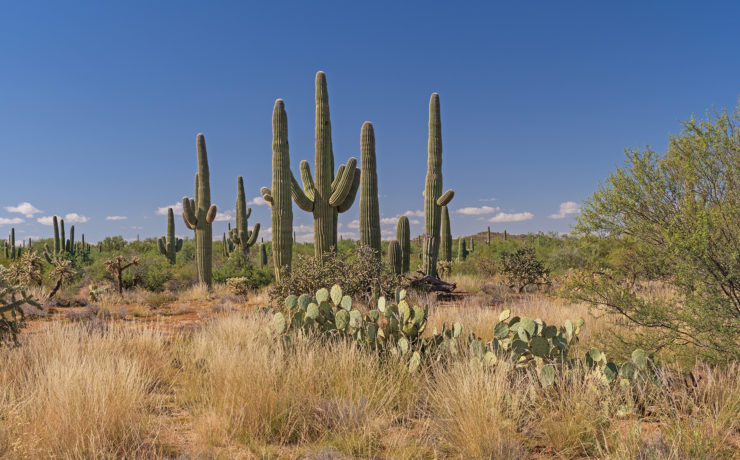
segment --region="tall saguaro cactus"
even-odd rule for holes
[[[448,262],[452,262],[452,238],[449,211],[446,205],[442,207],[441,222],[441,230],[440,253],[439,258],[443,261]]]
[[[186,226],[195,231],[196,251],[196,264],[199,281],[210,287],[212,283],[212,223],[216,217],[217,209],[216,205],[211,205],[210,190],[210,181],[208,161],[204,134],[198,134],[196,139],[198,168],[196,180],[195,200],[183,196],[183,218]]]
[[[394,274],[399,275],[402,273],[402,258],[400,245],[397,240],[391,240],[388,247],[388,258],[389,264],[391,269]]]
[[[442,167],[442,148],[440,103],[438,93],[432,93],[430,100],[429,109],[428,168],[426,177],[424,194],[425,200],[425,235],[423,265],[423,271],[429,276],[438,276],[436,268],[440,242],[441,208],[449,203],[454,196],[454,191],[450,189],[443,194]]]
[[[295,202],[303,210],[314,214],[314,246],[315,256],[320,259],[324,253],[337,246],[337,223],[338,213],[346,212],[353,204],[360,181],[360,170],[356,166],[357,162],[356,158],[350,158],[346,165],[340,165],[335,176],[327,85],[325,73],[321,71],[316,74],[315,93],[316,106],[315,125],[315,180],[311,176],[310,166],[306,160],[300,162],[302,189],[291,173],[292,195]]]
[[[54,243],[54,254],[58,254],[62,251],[62,246],[60,245],[59,226],[57,216],[53,216],[53,221]]]
[[[373,249],[378,257],[380,257],[381,241],[376,162],[374,129],[372,123],[367,121],[362,124],[361,135],[360,214],[360,243]]]
[[[396,240],[398,241],[401,253],[401,273],[408,273],[410,270],[410,256],[411,252],[409,220],[407,216],[403,215],[399,217],[396,229]]]
[[[244,189],[243,176],[238,176],[237,180],[238,184],[237,189],[236,212],[236,227],[229,230],[229,240],[236,246],[238,246],[243,255],[248,255],[249,249],[256,243],[260,228],[260,224],[256,223],[252,231],[248,231],[248,219],[251,214],[251,208],[246,208],[246,199]]]
[[[8,243],[10,250],[9,254],[11,259],[15,259],[17,256],[17,254],[15,242],[15,229],[11,227],[11,231],[9,236]]]
[[[65,235],[64,220],[60,219],[60,253],[62,253],[66,251],[66,242]]]
[[[176,253],[180,251],[183,244],[183,240],[175,237],[175,232],[174,213],[172,208],[168,208],[167,232],[165,237],[160,237],[157,241],[159,252],[167,257],[170,264],[176,264]]]
[[[273,261],[276,281],[281,281],[281,272],[290,271],[292,258],[293,232],[292,226],[293,218],[291,196],[291,191],[293,179],[290,169],[287,116],[283,100],[277,99],[274,106],[272,121],[273,136],[272,147],[273,152],[272,161],[272,188],[262,187],[261,192],[263,197],[271,207],[272,239],[272,247]]]

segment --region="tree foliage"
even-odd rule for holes
[[[620,241],[622,250],[614,260],[606,260],[589,272],[573,275],[567,288],[572,298],[603,306],[627,318],[634,324],[641,326],[637,338],[658,348],[669,345],[688,345],[706,359],[723,360],[740,358],[738,339],[740,335],[740,130],[737,126],[740,113],[723,111],[700,121],[692,119],[684,123],[682,133],[671,138],[666,154],[660,155],[650,149],[626,151],[626,164],[611,175],[586,203],[580,216],[577,231]],[[648,281],[658,282],[662,288],[658,296],[649,289]]]

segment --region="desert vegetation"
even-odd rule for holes
[[[285,101],[275,101],[272,117],[272,182],[259,191],[271,209],[271,241],[259,240],[261,222],[250,225],[243,177],[237,177],[236,223],[219,238],[211,229],[218,209],[211,201],[209,159],[203,134],[196,135],[195,197],[182,197],[182,219],[194,238],[177,238],[173,208],[168,210],[164,236],[128,242],[116,235],[92,244],[54,216],[50,239],[17,243],[12,228],[0,262],[0,456],[10,458],[481,458],[736,458],[740,449],[740,279],[740,185],[738,112],[719,112],[702,121],[689,120],[664,153],[627,150],[627,160],[587,202],[571,235],[492,233],[490,228],[453,240],[453,224],[448,207],[455,193],[442,187],[441,97],[435,92],[429,102],[427,175],[424,190],[424,234],[412,237],[407,216],[398,218],[395,240],[381,241],[374,126],[366,121],[360,128],[360,161],[353,157],[334,169],[327,77],[316,73],[315,164],[300,161],[300,184],[291,170]],[[293,204],[314,216],[314,243],[297,243],[293,233]],[[359,201],[359,240],[338,239],[338,217]]]

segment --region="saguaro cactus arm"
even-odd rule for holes
[[[454,198],[454,191],[455,190],[449,189],[442,195],[437,199],[436,204],[436,205],[440,207],[445,206]]]
[[[356,158],[351,157],[346,164],[339,167],[336,179],[332,185],[332,193],[329,199],[329,205],[333,207],[338,207],[339,205],[344,203],[352,187],[354,179],[354,172],[357,168],[356,167],[357,162]]]
[[[357,192],[359,189],[361,181],[361,172],[360,168],[355,168],[354,173],[352,185],[349,192],[346,197],[343,203],[337,206],[337,212],[343,213],[350,209],[355,200]]]
[[[301,209],[307,212],[313,212],[314,208],[314,196],[312,188],[314,184],[310,178],[310,172],[307,180],[311,180],[311,186],[309,187],[310,193],[308,194],[304,191],[291,172],[290,174],[291,178],[291,195],[296,204]],[[304,187],[306,186],[306,182],[304,182]],[[301,164],[305,163],[305,159]],[[306,166],[308,166],[306,162]]]
[[[183,218],[184,222],[189,229],[194,230],[197,226],[198,220],[195,213],[195,205],[194,200],[187,197],[183,197]]]

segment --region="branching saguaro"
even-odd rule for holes
[[[175,232],[174,213],[172,208],[168,208],[167,232],[165,237],[160,237],[157,241],[159,252],[167,257],[170,264],[176,264],[176,253],[180,251],[183,244],[183,240],[175,237]]]
[[[123,285],[122,277],[125,270],[131,267],[139,264],[139,259],[135,255],[130,261],[120,255],[105,261],[106,268],[117,280],[119,295],[122,295]]]
[[[246,256],[249,252],[249,249],[254,246],[258,237],[260,229],[260,223],[256,223],[252,231],[248,230],[248,219],[251,214],[251,208],[246,208],[246,197],[244,189],[243,176],[238,176],[237,180],[238,184],[237,189],[236,212],[236,227],[229,230],[229,239],[231,243],[240,249],[241,253]]]
[[[309,164],[306,160],[300,162],[300,172],[303,188],[298,184],[291,172],[291,190],[294,201],[302,210],[313,213],[314,218],[314,245],[315,257],[321,260],[322,254],[337,246],[337,225],[338,213],[346,212],[353,204],[360,182],[360,172],[356,158],[350,158],[346,165],[340,165],[335,176],[327,85],[325,73],[320,71],[316,75],[315,97],[316,101],[315,136],[315,178],[312,178]]]
[[[424,196],[425,200],[425,241],[423,245],[423,270],[427,275],[437,277],[437,261],[440,243],[441,208],[449,203],[454,196],[454,190],[448,190],[443,195],[442,168],[442,145],[440,103],[438,93],[433,93],[430,99],[429,112],[428,159]]]
[[[292,226],[293,218],[291,197],[292,179],[292,174],[290,170],[290,163],[288,137],[288,122],[283,99],[277,99],[274,106],[272,122],[273,134],[272,148],[273,152],[272,163],[272,188],[262,187],[261,192],[263,199],[271,206],[272,240],[272,249],[275,278],[280,283],[283,274],[289,275],[292,259],[292,249],[294,237]]]
[[[183,196],[183,219],[187,227],[195,232],[196,254],[196,264],[199,282],[203,283],[210,287],[212,283],[212,223],[216,216],[217,210],[216,205],[211,205],[210,188],[210,178],[207,153],[204,135],[198,133],[196,142],[197,148],[198,170],[195,180],[195,200]]]

